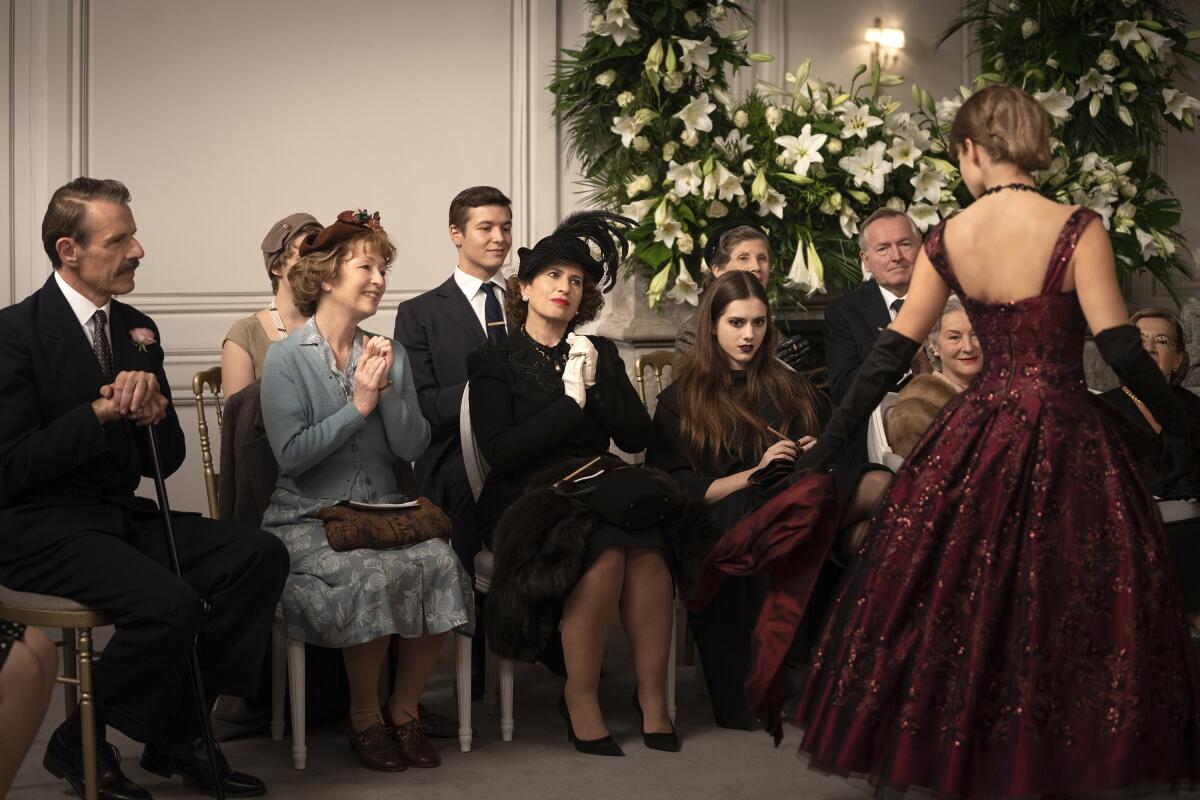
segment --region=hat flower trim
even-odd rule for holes
[[[366,209],[358,209],[345,211],[338,215],[337,220],[347,223],[369,228],[371,230],[380,230],[381,226],[380,213],[377,211],[372,213]]]

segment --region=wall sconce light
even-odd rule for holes
[[[905,33],[901,28],[883,27],[881,18],[875,17],[874,26],[866,30],[864,40],[873,46],[872,51],[872,65],[878,64],[881,69],[888,70],[894,68],[898,60],[899,51],[905,47]]]

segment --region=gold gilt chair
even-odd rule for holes
[[[192,387],[197,409],[197,421],[201,450],[202,466],[210,517],[217,520],[219,514],[218,493],[219,477],[214,467],[211,444],[205,409],[206,402],[204,392],[207,387],[211,393],[219,433],[223,425],[223,410],[221,398],[221,390],[222,374],[220,366],[214,366],[196,373],[193,378]]]
[[[635,363],[635,371],[637,387],[643,405],[648,405],[646,391],[645,369],[652,368],[657,390],[656,395],[664,389],[663,369],[670,367],[673,375],[673,368],[674,352],[670,350],[656,350],[637,356]]]
[[[86,800],[97,800],[97,745],[95,729],[92,663],[94,659],[92,629],[114,624],[113,616],[61,597],[10,590],[0,584],[0,619],[38,627],[60,628],[63,634],[63,675],[56,679],[65,686],[65,705],[68,718],[79,707],[81,720],[85,794]]]

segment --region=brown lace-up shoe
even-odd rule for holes
[[[397,750],[396,742],[387,726],[376,722],[362,731],[356,731],[348,717],[345,721],[345,729],[348,735],[351,747],[362,765],[373,770],[391,772],[406,770],[406,762]]]
[[[420,768],[431,768],[440,766],[441,762],[436,750],[429,742],[418,719],[410,718],[407,722],[397,725],[391,716],[386,704],[381,710],[384,721],[390,728],[400,756],[408,766]]]

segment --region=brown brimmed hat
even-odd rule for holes
[[[330,250],[342,242],[367,232],[381,230],[379,211],[372,213],[364,209],[342,211],[332,224],[307,237],[299,249],[299,255],[305,256],[313,252]]]
[[[272,262],[279,254],[287,249],[298,234],[307,234],[321,229],[321,223],[312,215],[305,213],[294,213],[280,220],[273,225],[263,241],[261,247],[268,270],[272,266]]]

